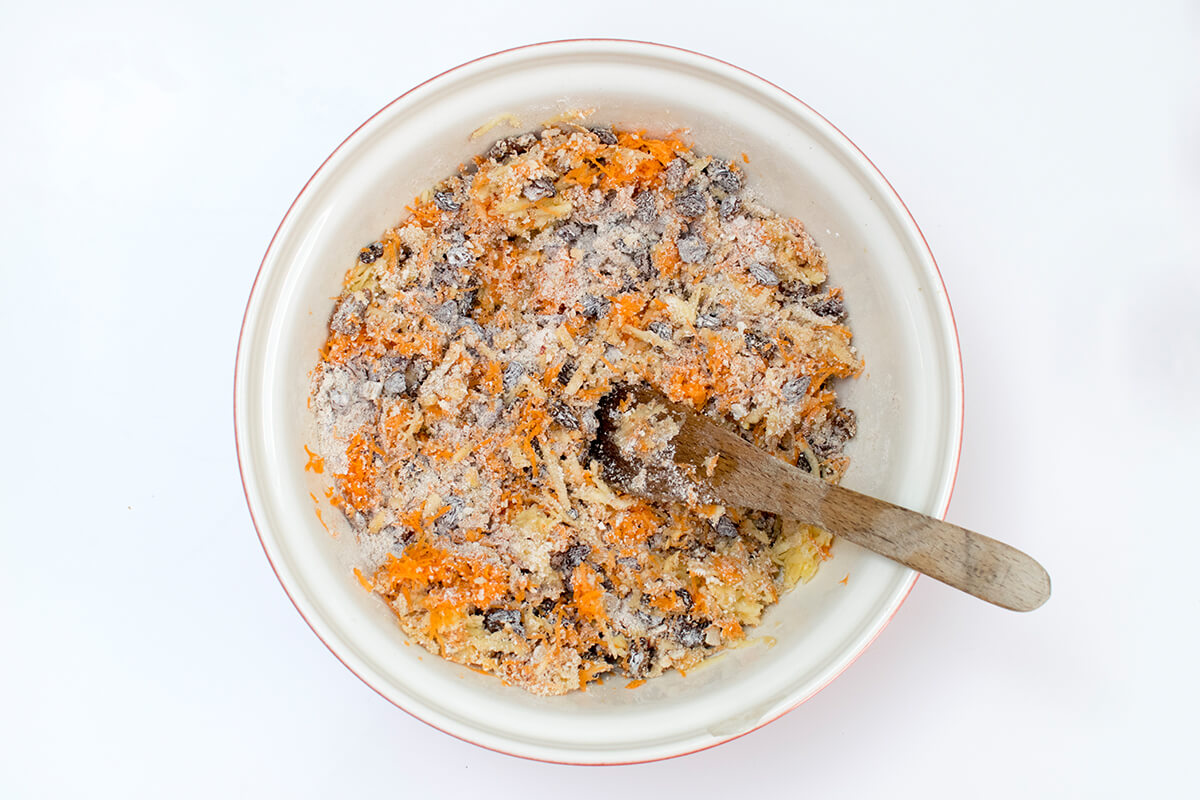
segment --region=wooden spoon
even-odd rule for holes
[[[762,510],[821,527],[838,536],[991,603],[1019,612],[1039,608],[1051,596],[1048,572],[1030,556],[996,540],[888,502],[830,484],[755,447],[725,428],[646,387],[614,391],[602,401],[599,416],[600,428],[591,453],[602,465],[604,479],[630,493],[657,500],[711,503]],[[635,405],[650,403],[670,430],[677,424],[678,432],[648,453],[639,453],[626,431],[618,432],[623,420],[629,421]]]

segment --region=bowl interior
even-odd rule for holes
[[[630,692],[619,679],[566,697],[539,698],[438,658],[409,643],[382,602],[366,593],[353,577],[353,534],[322,497],[330,476],[304,472],[304,446],[316,440],[306,403],[308,382],[342,276],[361,247],[401,219],[416,194],[513,129],[501,126],[473,141],[470,133],[499,114],[514,114],[526,130],[566,110],[595,108],[588,122],[661,131],[688,128],[698,151],[734,157],[746,152],[748,182],[771,208],[801,219],[828,255],[831,285],[844,286],[850,325],[867,366],[863,376],[840,385],[844,401],[858,412],[859,435],[846,450],[854,461],[844,484],[935,515],[944,512],[953,480],[961,422],[961,388],[956,341],[943,288],[920,234],[890,188],[857,151],[823,119],[775,87],[725,64],[673,49],[622,42],[574,42],[520,49],[473,62],[419,87],[381,111],[340,147],[300,195],[272,242],[251,298],[239,354],[236,400],[239,449],[248,498],[268,555],[297,607],[335,653],[380,693],[434,725],[480,744],[520,755],[578,762],[612,762],[674,755],[715,743],[751,729],[793,706],[833,678],[881,629],[911,587],[913,572],[840,541],[814,581],[784,596],[742,648],[726,652],[685,676],[669,674]],[[318,497],[328,532],[314,513]]]

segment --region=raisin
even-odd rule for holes
[[[713,160],[704,171],[712,183],[726,192],[731,193],[739,191],[742,187],[742,179],[740,174],[731,168],[729,162]]]
[[[729,195],[722,199],[719,204],[718,212],[721,219],[727,220],[734,216],[741,208],[741,201],[737,196]]]
[[[346,335],[352,335],[358,333],[362,326],[362,318],[367,306],[367,300],[358,293],[345,297],[340,301],[331,318],[330,325],[331,329],[338,333]]]
[[[395,525],[387,525],[380,530],[379,535],[391,538],[396,545],[402,545],[412,541],[415,537],[415,533],[411,530]]]
[[[687,191],[677,196],[674,202],[675,207],[684,217],[693,218],[701,216],[707,209],[707,201],[703,193],[694,187],[690,187]]]
[[[779,289],[784,295],[791,299],[798,299],[806,297],[813,293],[814,288],[799,280],[789,280],[781,282]]]
[[[675,637],[683,646],[691,648],[701,646],[705,641],[705,632],[711,623],[708,619],[696,619],[685,617],[676,622],[674,631]]]
[[[856,414],[851,410],[836,406],[825,419],[824,423],[817,427],[809,437],[809,443],[813,451],[821,458],[827,458],[842,449],[846,442],[857,433]]]
[[[665,187],[672,191],[677,191],[683,187],[686,183],[688,168],[688,164],[683,158],[677,157],[670,162],[664,174]]]
[[[631,677],[638,678],[648,675],[652,666],[657,651],[646,638],[641,638],[631,646],[629,655],[626,662],[626,668]]]
[[[747,347],[754,352],[764,357],[768,356],[774,346],[769,339],[758,333],[753,331],[745,331],[744,337]]]
[[[492,609],[484,615],[483,625],[488,632],[495,633],[508,627],[518,634],[524,634],[520,611],[513,609]]]
[[[702,261],[708,255],[708,247],[702,238],[697,235],[692,234],[680,238],[677,243],[677,247],[680,257],[684,262],[691,263],[697,263]]]
[[[616,145],[618,141],[617,137],[611,127],[591,127],[589,129],[597,138],[601,144],[608,145]]]
[[[558,372],[557,379],[558,384],[565,387],[569,382],[575,371],[576,365],[573,359],[568,358]]]
[[[455,301],[462,316],[468,316],[478,302],[479,289],[473,289],[465,292],[458,295]]]
[[[657,201],[655,193],[650,190],[645,190],[640,192],[635,196],[634,201],[637,209],[635,215],[636,219],[647,224],[654,222],[658,218]]]
[[[685,589],[675,589],[675,594],[679,597],[683,604],[685,609],[689,611],[693,608],[694,602],[690,592]]]
[[[460,315],[457,303],[453,300],[447,300],[434,308],[431,314],[434,320],[447,327],[455,329]]]
[[[715,526],[717,533],[722,536],[728,538],[735,538],[741,535],[738,525],[732,518],[727,515],[722,515],[718,520]]]
[[[576,220],[571,220],[559,226],[556,232],[558,237],[566,244],[574,243],[582,234],[583,230],[582,226]]]
[[[664,340],[671,341],[673,337],[673,331],[671,327],[668,323],[661,321],[656,321],[649,324],[648,329],[653,333]]]
[[[790,380],[784,383],[782,387],[782,394],[787,401],[793,403],[797,403],[803,400],[811,383],[811,376],[802,376]]]
[[[768,266],[756,261],[751,261],[748,266],[748,270],[751,276],[759,283],[766,286],[777,286],[780,281],[776,273]]]
[[[434,524],[434,532],[441,535],[447,535],[457,525],[462,516],[465,503],[460,497],[451,495],[445,499],[445,504],[451,507],[437,518]]]
[[[838,295],[832,294],[817,302],[811,306],[812,311],[819,316],[831,319],[836,322],[840,322],[845,319],[846,313],[843,299]]]
[[[552,419],[560,425],[570,429],[577,429],[579,426],[579,421],[574,412],[568,406],[557,404],[551,407],[550,411]]]
[[[362,263],[370,264],[374,262],[383,255],[383,245],[379,242],[374,242],[361,250],[358,257]]]
[[[461,207],[461,202],[455,199],[451,191],[442,190],[444,191],[436,191],[433,196],[436,207],[443,211],[452,212],[458,211]]]
[[[527,200],[534,201],[555,196],[557,192],[552,181],[545,177],[535,179],[525,186],[522,193]]]
[[[578,543],[567,548],[567,550],[551,554],[549,561],[551,567],[561,572],[570,573],[590,555],[591,551],[590,546],[584,543]]]
[[[497,140],[487,152],[486,157],[497,162],[502,162],[511,157],[523,154],[536,144],[538,138],[531,134],[524,134]]]
[[[513,361],[508,364],[503,372],[502,383],[505,392],[512,391],[526,372],[526,368],[521,363]]]
[[[600,298],[590,294],[585,294],[581,301],[583,316],[593,319],[597,319],[607,313],[611,303],[607,298]]]
[[[698,328],[704,328],[716,330],[722,327],[720,317],[715,313],[709,312],[698,315],[695,325]]]

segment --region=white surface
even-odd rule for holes
[[[407,16],[399,4],[259,7],[211,3],[168,14],[150,7],[24,7],[6,10],[0,32],[4,126],[0,128],[0,330],[9,346],[0,408],[7,422],[0,491],[7,502],[0,550],[0,796],[329,796],[335,793],[449,797],[745,793],[745,766],[762,765],[756,788],[820,797],[1183,796],[1200,788],[1193,766],[1198,664],[1195,519],[1183,512],[1196,476],[1200,280],[1199,13],[1181,2],[1137,12],[1114,3],[972,9],[959,4],[784,8],[640,4],[628,23],[612,2],[527,21],[497,2],[466,9],[434,4]],[[728,59],[783,85],[833,121],[875,161],[913,211],[940,262],[959,322],[967,382],[966,440],[951,521],[997,534],[1041,558],[1055,579],[1055,597],[1030,616],[1002,612],[923,579],[889,628],[856,665],[809,703],[763,730],[712,751],[665,763],[595,771],[522,762],[460,743],[408,718],[370,691],[328,653],[291,607],[267,565],[245,511],[233,453],[230,401],[234,347],[244,299],[270,234],[304,180],[350,129],[408,86],[477,54],[539,39],[600,34],[659,39]]]
[[[306,402],[309,381],[345,271],[361,247],[405,214],[414,196],[488,146],[494,137],[472,140],[470,133],[505,112],[526,126],[573,109],[596,108],[588,122],[669,131],[683,125],[706,152],[755,154],[744,167],[748,182],[772,209],[802,218],[836,268],[833,281],[844,287],[858,345],[871,365],[864,375],[838,390],[860,419],[845,485],[937,515],[947,508],[961,440],[962,381],[951,316],[932,257],[908,214],[870,163],[826,121],[770,84],[718,61],[671,48],[627,42],[598,41],[545,44],[487,57],[438,78],[386,107],[339,147],[295,201],[264,260],[244,322],[235,389],[235,420],[247,499],[271,562],[299,609],[339,659],[387,698],[438,728],[496,750],[552,761],[609,764],[686,754],[745,733],[791,709],[843,671],[886,625],[913,586],[913,572],[848,544],[838,547],[815,581],[769,608],[753,634],[760,644],[731,651],[684,676],[676,672],[632,693],[618,679],[562,698],[537,697],[411,647],[389,608],[364,591],[352,572],[355,537],[340,513],[324,507],[335,537],[314,513],[313,502],[331,485],[329,476],[304,471],[304,445],[316,441],[315,419]]]

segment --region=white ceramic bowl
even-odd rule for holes
[[[863,154],[831,124],[787,92],[734,66],[680,49],[629,41],[589,40],[540,44],[487,56],[440,75],[393,101],[348,137],[315,173],[288,211],[268,248],[248,302],[235,370],[235,429],[245,494],[265,551],[287,593],[318,636],[344,664],[389,701],[445,732],[495,750],[532,758],[575,763],[619,763],[668,757],[718,744],[756,728],[797,706],[839,674],[879,633],[910,591],[916,573],[840,541],[814,581],[784,596],[750,635],[758,642],[722,655],[685,676],[670,673],[630,692],[621,680],[563,697],[536,697],[410,646],[383,602],[367,594],[352,576],[353,536],[335,511],[323,508],[333,536],[318,523],[310,493],[320,498],[330,476],[304,472],[304,444],[315,441],[306,405],[308,381],[343,274],[360,247],[400,219],[414,196],[509,130],[471,141],[468,134],[503,112],[517,115],[526,130],[567,109],[596,108],[592,121],[655,130],[689,128],[698,151],[734,156],[746,152],[749,183],[774,210],[801,218],[828,256],[831,285],[843,285],[856,343],[867,364],[864,376],[842,386],[844,401],[858,412],[859,434],[846,451],[854,459],[844,485],[932,514],[945,514],[956,470],[962,419],[961,367],[950,306],[932,255],[912,218],[890,186]]]

